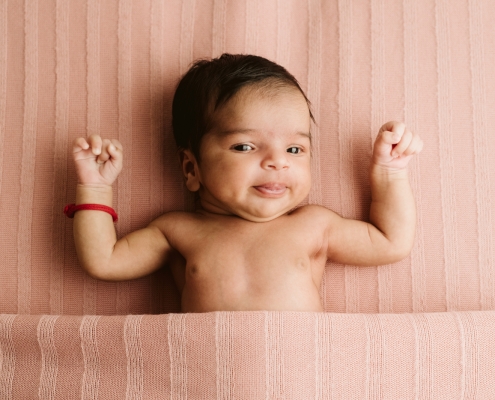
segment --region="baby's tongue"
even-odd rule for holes
[[[259,190],[263,192],[272,193],[277,193],[282,192],[286,189],[285,185],[280,184],[276,183],[269,183],[255,187]]]

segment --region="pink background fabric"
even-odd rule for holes
[[[211,398],[457,398],[495,398],[493,376],[495,313],[495,139],[491,130],[495,123],[495,4],[488,0],[166,0],[24,0],[0,1],[0,314],[0,398],[113,398],[125,398]],[[410,177],[418,208],[416,243],[410,257],[396,264],[366,268],[328,263],[320,293],[326,313],[216,313],[201,315],[179,314],[180,298],[168,269],[132,282],[110,283],[94,280],[81,271],[72,240],[72,222],[62,214],[63,206],[75,200],[76,175],[69,155],[72,139],[94,133],[121,140],[125,149],[125,168],[114,187],[118,236],[145,226],[161,213],[172,210],[192,210],[192,200],[182,184],[171,134],[171,99],[179,78],[196,58],[218,56],[224,52],[258,54],[280,63],[296,76],[311,101],[317,125],[313,127],[313,185],[307,203],[324,205],[349,218],[367,219],[370,200],[368,171],[373,139],[386,120],[402,120],[425,140],[424,151],[410,165]]]
[[[495,7],[490,1],[312,1],[129,1],[26,1],[4,1],[0,7],[0,177],[0,312],[30,314],[99,314],[158,313],[179,311],[179,298],[168,270],[133,282],[107,283],[92,280],[79,267],[72,239],[72,222],[60,213],[65,204],[74,201],[76,178],[69,151],[73,138],[94,133],[121,140],[125,149],[125,167],[115,186],[115,207],[121,217],[117,227],[119,236],[141,227],[165,211],[192,208],[191,198],[181,183],[170,126],[171,97],[180,76],[196,58],[218,56],[223,52],[260,54],[283,65],[297,77],[312,103],[318,125],[314,127],[313,187],[307,201],[328,207],[349,218],[367,219],[370,197],[368,170],[373,140],[381,124],[388,120],[403,120],[426,141],[423,153],[410,166],[410,176],[418,207],[417,240],[411,256],[396,265],[360,268],[329,263],[320,292],[326,312],[428,312],[494,309],[495,301],[495,159],[495,141],[490,128],[495,125],[494,25]]]

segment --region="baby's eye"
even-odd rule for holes
[[[293,154],[299,154],[301,152],[301,148],[297,147],[291,147],[287,149],[287,152]]]
[[[253,147],[247,144],[237,144],[239,145],[235,145],[231,148],[233,149],[240,152],[245,152],[249,151],[253,149]]]

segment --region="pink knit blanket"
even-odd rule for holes
[[[296,399],[488,399],[494,398],[493,372],[495,368],[495,312],[477,312],[373,315],[361,314],[251,312],[234,313],[174,314],[155,316],[134,315],[113,317],[91,316],[0,316],[0,398],[28,399],[35,398],[59,399]]]
[[[495,156],[495,50],[495,2],[487,0],[61,0],[0,0],[0,314],[0,381],[0,399],[148,399],[484,399],[495,399]],[[402,120],[425,140],[424,150],[410,166],[410,178],[418,208],[415,246],[410,256],[398,264],[363,268],[328,263],[320,291],[325,314],[256,312],[246,313],[178,314],[181,300],[168,268],[136,281],[115,283],[96,281],[84,273],[77,262],[72,235],[72,222],[61,213],[65,205],[74,202],[76,178],[69,156],[72,139],[94,133],[119,139],[127,150],[124,170],[115,186],[114,207],[119,215],[118,236],[145,226],[154,218],[168,210],[192,210],[193,202],[182,183],[171,134],[171,97],[179,78],[195,58],[218,56],[224,52],[258,54],[278,62],[296,76],[311,102],[317,125],[313,126],[312,187],[307,203],[323,205],[349,218],[367,219],[370,200],[368,176],[372,142],[380,126],[387,120]]]

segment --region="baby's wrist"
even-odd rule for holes
[[[393,180],[398,179],[402,180],[404,179],[408,179],[408,170],[407,166],[402,168],[393,168],[386,166],[374,163],[372,163],[370,172],[372,176],[384,179]]]
[[[83,204],[98,204],[105,205],[111,207],[113,200],[113,191],[111,185],[99,184],[78,184],[76,190],[76,205]]]

